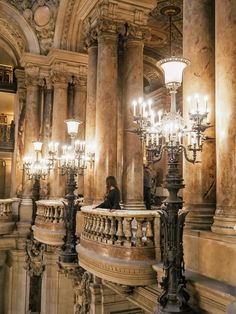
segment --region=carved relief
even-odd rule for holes
[[[31,277],[34,276],[41,276],[45,268],[45,265],[43,259],[43,253],[45,250],[45,245],[35,240],[31,239],[27,240],[26,241],[26,247],[25,245],[26,251],[26,264],[25,268]]]
[[[83,273],[81,280],[74,280],[73,286],[74,290],[74,314],[84,314],[89,313],[91,301],[91,294],[90,290],[91,274],[87,271]]]
[[[16,0],[9,0],[8,2],[17,8],[31,26],[35,31],[39,41],[40,49],[42,54],[47,54],[49,50],[52,46],[55,28],[56,19],[59,5],[59,0],[38,0],[32,1],[22,0],[24,1]]]

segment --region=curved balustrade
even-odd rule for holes
[[[35,224],[32,228],[34,233],[34,238],[40,242],[47,244],[56,246],[60,246],[64,243],[63,239],[65,234],[64,211],[64,206],[62,201],[49,200],[41,200],[36,202],[37,206],[37,210],[36,215]]]
[[[13,199],[0,199],[0,235],[11,233],[13,229],[15,224],[15,223],[13,220],[13,214],[12,205],[14,201]]]
[[[152,265],[157,263],[160,258],[160,239],[159,214],[155,211],[136,211],[120,210],[110,211],[106,209],[94,209],[90,206],[82,207],[82,213],[84,220],[84,226],[80,238],[80,243],[77,247],[79,258],[79,262],[82,267],[94,274],[102,278],[122,284],[135,285],[148,285],[156,282],[156,274],[152,268]]]

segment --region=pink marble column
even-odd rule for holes
[[[216,143],[217,151],[216,155],[217,161],[217,207],[212,228],[213,232],[230,235],[236,235],[236,174],[235,170],[236,166],[236,140],[236,127],[235,123],[236,117],[236,108],[235,104],[236,96],[236,69],[235,65],[236,55],[236,8],[235,1],[227,0],[215,0],[216,24],[215,40],[216,58]]]
[[[64,121],[67,119],[67,94],[68,80],[67,76],[63,73],[59,72],[54,72],[52,76],[52,81],[54,86],[53,103],[52,125],[51,140],[58,142],[63,145],[67,143],[67,135],[66,137],[67,132],[66,125]],[[64,176],[60,176],[59,169],[54,169],[50,174],[50,198],[54,199],[55,198],[60,198],[64,197],[65,193],[66,183],[66,179]]]
[[[100,201],[104,198],[105,190],[105,178],[110,175],[116,176],[117,162],[117,67],[118,61],[117,50],[117,34],[112,32],[102,32],[98,37],[98,50],[97,73],[96,107],[96,131],[95,138],[96,146],[95,169],[95,197],[96,201]]]
[[[140,38],[131,37],[126,40],[124,55],[124,82],[123,86],[124,90],[124,144],[124,151],[123,182],[123,186],[122,190],[123,194],[123,201],[125,209],[144,209],[143,196],[143,151],[141,142],[137,135],[126,131],[128,129],[133,129],[137,127],[133,122],[132,100],[143,96],[143,42]]]
[[[86,111],[86,107],[87,87],[87,82],[85,77],[79,77],[75,79],[74,96],[74,109],[73,107],[74,118],[77,119],[82,122],[79,126],[78,135],[78,139],[84,141],[85,139],[85,131]],[[80,175],[78,175],[77,180],[77,189],[79,194],[83,194],[84,196],[84,176]]]
[[[90,152],[94,153],[95,140],[95,136],[96,104],[97,70],[97,57],[98,49],[96,41],[92,41],[88,48],[88,64],[87,87],[87,94],[86,115],[85,134],[86,142],[87,146],[86,147],[87,153]],[[91,167],[85,170],[84,185],[84,200],[85,204],[92,204],[94,199],[94,169],[92,164]]]
[[[207,95],[209,100],[208,102],[209,118],[213,127],[206,131],[206,135],[215,139],[215,61],[214,38],[214,0],[190,0],[192,1],[184,0],[183,23],[183,56],[189,59],[192,63],[186,69],[184,73],[183,88],[184,115],[186,120],[188,119],[188,113],[192,110],[196,110],[196,105],[194,101],[190,103],[187,100],[188,96],[194,98],[195,94],[199,94],[200,102],[205,110],[204,100],[204,96]],[[185,185],[183,192],[184,204],[185,209],[189,211],[186,221],[186,227],[196,229],[210,229],[212,223],[215,210],[216,196],[216,168],[215,145],[215,140],[209,140],[204,143],[203,148],[203,152],[198,156],[202,162],[194,165],[184,160],[184,167],[183,174]]]

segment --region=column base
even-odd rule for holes
[[[184,207],[184,211],[188,211],[188,215],[186,217],[185,224],[185,228],[187,229],[200,230],[210,230],[213,222],[213,217],[215,212],[215,208],[216,208],[214,203],[205,203],[201,204],[186,204]]]
[[[121,207],[126,210],[146,210],[146,208],[144,202],[135,201],[131,201],[126,203],[121,204]]]
[[[218,208],[214,217],[214,222],[211,228],[211,231],[218,234],[222,234],[235,236],[236,234],[236,215],[233,215],[227,214],[220,208]]]

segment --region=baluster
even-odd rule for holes
[[[136,246],[142,246],[142,238],[143,234],[142,229],[142,225],[143,219],[136,219],[137,223],[137,227],[136,238]]]
[[[125,237],[124,246],[131,247],[132,245],[131,239],[132,237],[132,225],[131,227],[132,218],[125,218]]]
[[[88,221],[89,219],[88,226],[87,237],[90,238],[92,237],[92,231],[93,217],[92,215],[88,215]]]
[[[0,203],[0,216],[3,216],[4,212],[4,204],[2,203]]]
[[[105,224],[105,219],[102,215],[101,220],[101,221],[99,233],[100,235],[99,240],[102,242],[105,236],[104,234]]]
[[[87,235],[87,234],[89,223],[88,215],[86,214],[84,214],[84,223],[83,227],[82,236],[86,237]]]
[[[100,234],[99,233],[100,228],[101,220],[100,216],[97,216],[96,219],[96,224],[95,231],[96,239],[97,241]]]
[[[95,235],[96,225],[96,216],[93,216],[92,219],[91,235],[91,239],[95,239]]]
[[[53,223],[56,224],[58,223],[59,219],[59,214],[58,209],[59,211],[58,207],[55,206],[54,208],[54,212]]]
[[[110,238],[107,242],[107,243],[112,244],[114,244],[115,241],[116,229],[115,217],[109,217],[110,221],[110,227],[109,234]]]
[[[106,216],[105,219],[105,227],[104,231],[105,237],[104,242],[108,242],[110,235],[109,236],[110,226],[110,220],[108,216]]]
[[[50,222],[50,207],[46,207],[46,211],[45,220],[46,223]]]
[[[64,208],[62,207],[58,207],[58,211],[60,212],[59,217],[59,223],[62,223],[60,224],[64,223]]]
[[[154,243],[153,238],[154,234],[153,229],[153,218],[146,218],[148,219],[146,229],[146,234],[147,242],[146,240],[147,246],[153,246]]]
[[[118,222],[118,226],[116,236],[117,234],[118,240],[116,242],[117,244],[122,245],[124,241],[124,237],[123,224],[123,217],[117,217]]]

